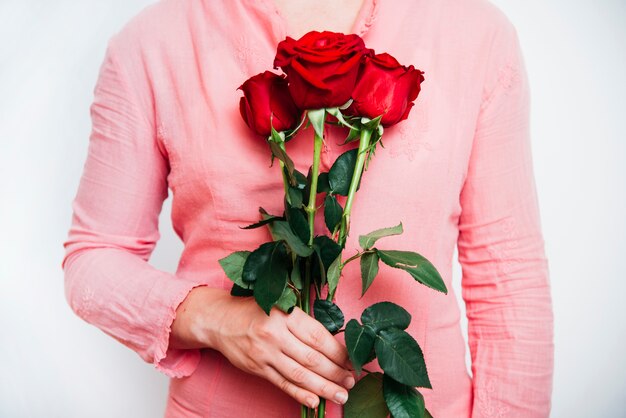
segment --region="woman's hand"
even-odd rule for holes
[[[234,365],[244,371],[267,379],[300,403],[315,407],[319,404],[319,395],[341,405],[347,400],[347,390],[353,386],[355,381],[349,369],[350,365],[345,346],[340,343],[316,320],[297,307],[289,315],[274,307],[268,317],[251,297],[231,297],[226,290],[200,287],[193,289],[177,310],[177,316],[172,326],[171,345],[177,348],[210,347],[218,350]]]

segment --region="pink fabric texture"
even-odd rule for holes
[[[96,86],[91,111],[93,125],[87,160],[73,207],[74,212],[63,262],[67,300],[76,314],[124,344],[171,378],[166,417],[298,417],[298,404],[267,381],[240,371],[215,350],[178,350],[167,347],[170,330],[177,306],[196,285],[231,288],[217,261],[234,250],[251,250],[271,238],[265,229],[242,230],[238,227],[258,220],[257,206],[280,214],[283,190],[278,164],[270,168],[268,146],[245,126],[237,110],[241,92],[236,90],[244,80],[271,67],[278,42],[288,35],[285,22],[271,0],[165,0],[146,8],[110,40]],[[385,131],[384,142],[366,171],[355,204],[346,255],[358,247],[358,235],[403,221],[405,234],[380,240],[380,248],[417,251],[434,263],[451,291],[453,252],[456,244],[463,272],[461,295],[467,307],[473,378],[467,373],[457,294],[443,295],[416,283],[406,273],[382,265],[379,276],[361,300],[358,262],[347,265],[336,296],[347,318],[355,318],[372,303],[388,299],[405,307],[413,317],[409,331],[422,346],[433,388],[423,391],[428,408],[436,418],[543,417],[549,416],[553,365],[553,324],[548,267],[542,235],[529,136],[530,89],[516,30],[501,10],[485,0],[366,0],[353,28],[369,47],[425,71],[422,91],[408,119]],[[175,275],[157,270],[147,262],[159,236],[157,219],[169,188],[173,196],[172,222],[185,247]],[[306,171],[312,159],[312,133],[309,128],[286,146],[300,171]],[[340,146],[346,131],[329,126],[322,157],[322,170],[327,170],[338,155],[355,145]],[[342,417],[341,408],[329,402],[327,417]],[[318,233],[324,233],[324,223],[317,220]]]

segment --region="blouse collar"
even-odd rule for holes
[[[278,8],[273,0],[244,0],[248,5],[253,7],[262,9],[260,11],[265,19],[269,20],[268,24],[274,38],[275,44],[277,44],[288,36],[288,25],[286,20]],[[380,0],[364,0],[363,4],[358,13],[350,33],[356,34],[362,37],[367,33],[377,17]]]

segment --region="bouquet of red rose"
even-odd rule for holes
[[[250,128],[267,139],[272,159],[279,159],[284,185],[284,213],[271,215],[261,208],[261,220],[245,228],[269,227],[272,239],[252,251],[237,251],[219,261],[226,274],[234,282],[231,295],[252,296],[267,314],[275,306],[289,314],[295,306],[311,314],[333,334],[345,331],[345,341],[351,362],[357,374],[368,373],[352,388],[344,410],[346,418],[369,417],[429,417],[422,394],[415,387],[431,388],[422,351],[413,337],[405,331],[412,317],[404,308],[384,300],[365,309],[359,320],[351,318],[344,327],[344,314],[333,301],[342,270],[350,262],[360,259],[363,296],[376,277],[380,261],[392,267],[404,270],[416,281],[438,291],[447,293],[446,287],[435,267],[419,253],[378,248],[377,243],[380,238],[403,233],[402,224],[377,230],[359,237],[360,250],[344,259],[343,252],[350,227],[350,214],[362,176],[379,143],[382,147],[383,129],[406,119],[424,81],[423,72],[411,66],[403,66],[388,53],[376,54],[356,35],[312,31],[297,40],[288,37],[278,45],[273,68],[281,68],[286,75],[278,75],[269,71],[253,76],[238,87],[245,93],[240,102],[240,113]],[[358,141],[358,146],[340,154],[328,172],[319,173],[319,167],[325,124],[335,124],[348,129],[344,145]],[[313,162],[306,175],[296,169],[286,150],[285,144],[308,126],[312,126],[314,145]],[[314,235],[314,222],[320,193],[328,235]],[[316,411],[303,405],[301,418],[324,417],[325,405],[322,399]],[[375,359],[384,373],[368,371],[362,367]],[[343,208],[337,196],[347,197]]]

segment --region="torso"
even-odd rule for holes
[[[239,114],[240,84],[251,76],[272,68],[277,43],[287,36],[297,37],[312,29],[349,32],[353,26],[369,48],[394,55],[401,63],[412,64],[425,72],[425,83],[409,119],[385,131],[385,148],[378,149],[364,177],[352,215],[352,226],[346,249],[357,249],[358,235],[403,221],[404,235],[385,238],[385,247],[417,251],[434,263],[451,290],[452,258],[458,234],[459,196],[465,178],[481,100],[491,35],[489,26],[497,16],[481,17],[474,2],[450,0],[433,1],[415,0],[320,0],[298,9],[288,0],[164,0],[137,19],[119,40],[124,62],[133,66],[133,81],[137,86],[149,80],[151,86],[138,89],[154,107],[157,136],[171,167],[167,180],[173,194],[172,224],[186,245],[176,275],[181,278],[200,279],[215,287],[231,288],[232,284],[224,275],[217,260],[236,250],[250,250],[271,238],[264,228],[242,231],[239,227],[257,221],[259,204],[273,214],[282,211],[283,186],[277,163],[271,169],[268,146],[246,127]],[[406,307],[414,318],[408,330],[422,346],[434,390],[423,391],[429,409],[437,418],[467,418],[471,415],[472,383],[465,365],[465,345],[459,324],[459,310],[453,291],[446,296],[417,285],[396,269],[385,268],[364,297],[360,298],[360,275],[357,262],[346,266],[336,297],[347,318],[357,318],[365,307],[385,299]],[[290,397],[268,382],[235,368],[216,350],[203,350],[201,363],[191,376],[171,381],[166,417],[235,417],[272,418],[298,416],[299,407]],[[286,147],[299,170],[306,172],[312,156],[311,132],[306,130]],[[326,171],[345,147],[339,146],[346,134],[338,129],[328,129],[320,170]],[[328,402],[327,418],[341,418],[341,408]],[[316,233],[325,233],[323,222],[316,221]]]

